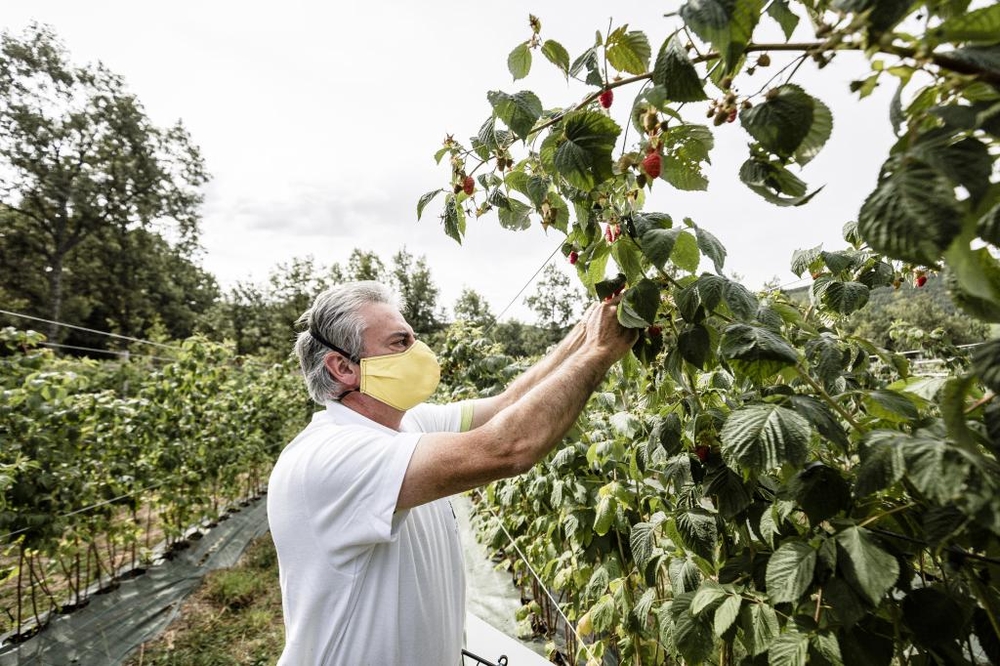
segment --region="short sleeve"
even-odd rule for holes
[[[404,431],[429,433],[434,432],[463,432],[470,429],[474,410],[474,401],[468,400],[460,402],[441,405],[424,403],[407,412],[404,418],[403,427]]]
[[[307,513],[315,521],[314,528],[323,550],[329,552],[333,566],[342,566],[373,545],[390,541],[396,537],[395,527],[404,516],[395,514],[395,507],[405,474],[420,433],[401,433],[394,435],[376,432],[369,428],[348,426],[339,429],[338,435],[316,449],[308,463],[310,472],[303,476],[305,485],[303,492]]]

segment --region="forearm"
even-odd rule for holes
[[[504,391],[501,395],[502,402],[501,409],[517,401],[541,381],[556,372],[560,365],[575,352],[581,348],[586,336],[586,324],[581,320],[563,339],[558,345],[530,368],[517,377]]]
[[[516,461],[515,467],[522,470],[528,468],[546,455],[571,428],[593,392],[599,386],[616,357],[597,350],[579,350],[565,358],[554,372],[539,381],[512,405],[498,413],[488,426],[496,429],[497,435],[509,449],[509,455]]]

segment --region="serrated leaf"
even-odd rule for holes
[[[801,277],[803,273],[810,272],[814,263],[820,258],[822,253],[821,246],[816,247],[803,250],[794,250],[791,263],[791,270],[796,276]]]
[[[754,319],[759,307],[759,300],[740,283],[731,280],[727,280],[723,283],[722,298],[731,313],[740,320],[748,321]],[[703,291],[703,284],[707,284],[713,276],[703,276],[699,280],[699,291]]]
[[[972,354],[972,365],[974,370],[983,383],[996,393],[1000,393],[1000,340],[993,340],[977,346]]]
[[[714,647],[713,622],[707,615],[697,616],[690,612],[690,605],[694,596],[695,592],[685,592],[674,597],[670,607],[670,613],[673,624],[673,634],[674,644],[685,660],[693,664],[701,663],[710,655]]]
[[[793,478],[789,485],[790,490],[796,501],[805,513],[811,524],[815,526],[849,508],[851,501],[850,486],[837,470],[821,463],[812,463]]]
[[[727,254],[726,249],[716,237],[709,232],[700,227],[695,227],[696,238],[698,247],[702,254],[712,260],[716,273],[721,274]]]
[[[707,496],[711,496],[721,516],[726,520],[730,520],[748,508],[752,502],[751,492],[744,482],[742,476],[724,465],[719,465],[709,473],[705,480],[707,486],[705,492]]]
[[[448,194],[445,201],[444,218],[444,225],[446,234],[461,244],[466,228],[466,223],[464,211],[454,194]]]
[[[656,600],[656,588],[648,588],[636,602],[632,612],[633,616],[640,622],[641,626],[646,626],[647,619],[652,611],[653,605]]]
[[[777,361],[784,365],[789,365],[797,363],[798,355],[795,349],[779,335],[769,329],[742,324],[732,324],[725,329],[720,347],[720,354],[723,358],[731,360],[735,359],[745,361]]]
[[[527,177],[523,191],[527,196],[536,209],[540,209],[548,196],[549,192],[550,179],[537,175],[532,175]]]
[[[933,169],[919,162],[913,161],[901,165],[881,181],[861,206],[858,221],[858,232],[873,249],[890,257],[925,265],[936,264],[942,253],[960,231],[961,215],[957,206],[953,186]]]
[[[667,154],[662,159],[662,167],[660,178],[679,190],[686,191],[706,191],[709,183],[699,164],[687,161],[675,155]]]
[[[864,400],[867,411],[875,417],[894,423],[901,423],[914,420],[919,416],[917,408],[912,399],[905,394],[885,389],[868,392],[864,396]]]
[[[769,666],[805,666],[807,662],[809,641],[806,634],[787,632],[778,636],[771,644],[768,650],[768,660]]]
[[[739,115],[740,121],[745,130],[766,150],[782,157],[790,157],[802,146],[814,123],[816,100],[794,84],[785,84],[770,91],[767,100],[748,109],[744,109]]]
[[[516,199],[508,198],[506,207],[497,207],[498,218],[501,225],[505,228],[511,230],[523,230],[530,227],[530,215],[532,208],[526,204]]]
[[[764,653],[779,634],[780,630],[775,611],[771,606],[761,603],[748,603],[741,609],[738,621],[741,631],[739,636],[740,640],[747,652],[754,656]]]
[[[655,84],[663,88],[666,99],[679,102],[690,102],[703,100],[707,98],[700,78],[676,32],[664,42],[656,58],[652,75],[652,79]]]
[[[739,595],[729,595],[715,611],[713,625],[716,636],[722,637],[729,629],[738,618],[743,600]]]
[[[445,191],[444,189],[437,189],[426,193],[421,196],[417,204],[417,219],[419,220],[426,205],[439,194]]]
[[[680,14],[686,25],[702,40],[711,44],[722,56],[726,71],[731,71],[738,62],[751,38],[763,10],[765,0],[743,0],[739,2],[732,0],[689,0],[680,8]]]
[[[787,0],[773,0],[767,8],[767,13],[780,25],[786,41],[790,39],[799,22],[799,18],[795,13],[790,10]]]
[[[978,237],[995,246],[1000,247],[1000,205],[996,205],[976,222],[976,233]]]
[[[899,566],[896,558],[877,545],[866,528],[850,527],[838,533],[835,537],[838,551],[838,565],[850,586],[872,606],[878,606],[883,597],[894,585],[899,575]]]
[[[632,525],[630,535],[630,547],[637,565],[640,570],[644,570],[648,563],[652,560],[656,545],[656,523],[652,522],[641,522]]]
[[[610,33],[606,46],[606,53],[608,61],[615,69],[637,75],[646,73],[651,53],[651,49],[648,39],[642,31],[627,31],[627,26],[623,26]]]
[[[618,318],[620,323],[627,328],[644,328],[654,324],[660,303],[660,289],[655,283],[647,279],[643,279],[634,286],[625,291],[618,309]]]
[[[867,304],[871,289],[860,282],[844,281],[824,275],[816,279],[810,287],[810,292],[813,299],[838,314],[845,315],[859,310]]]
[[[509,54],[507,60],[508,69],[515,81],[526,77],[530,71],[532,60],[531,52],[527,41],[516,46]]]
[[[833,117],[831,111],[823,102],[813,97],[813,118],[807,134],[794,153],[795,161],[803,167],[815,158],[819,153],[832,134],[833,124]]]
[[[677,347],[683,359],[700,369],[703,369],[710,353],[710,338],[708,330],[700,324],[687,324],[678,336]]]
[[[995,43],[1000,32],[1000,5],[993,4],[973,11],[955,16],[945,21],[931,33],[945,41],[956,42],[964,42],[969,41]]]
[[[670,256],[672,263],[679,268],[688,272],[693,273],[697,270],[700,260],[700,254],[698,248],[697,241],[693,235],[684,230],[679,230]]]
[[[962,494],[968,474],[968,462],[963,458],[956,458],[953,454],[950,446],[944,442],[926,435],[917,434],[909,437],[905,441],[903,452],[906,468],[906,477],[920,493],[942,504],[953,500]]]
[[[806,395],[794,395],[789,397],[789,403],[794,410],[805,417],[822,436],[846,451],[849,445],[848,436],[843,426],[837,419],[826,405],[817,399]]]
[[[808,543],[797,541],[790,541],[783,544],[772,555],[768,561],[766,572],[766,579],[768,596],[773,603],[796,603],[808,589],[812,581],[816,562],[816,552]]]
[[[525,140],[528,136],[542,112],[542,106],[538,97],[532,91],[521,91],[512,95],[499,91],[491,91],[486,95],[494,110],[494,114],[508,126],[520,139]]]
[[[861,463],[857,470],[857,478],[855,484],[855,495],[862,497],[890,487],[900,480],[905,473],[902,441],[907,436],[902,433],[886,430],[876,430],[866,434],[859,451]]]
[[[594,532],[601,536],[607,534],[614,522],[617,511],[617,502],[614,497],[608,496],[600,498],[595,510]]]
[[[563,72],[565,76],[569,76],[570,58],[568,51],[557,41],[549,39],[542,44],[541,51],[546,58]]]
[[[611,246],[611,253],[622,272],[625,274],[630,283],[636,283],[644,277],[645,273],[641,251],[635,243],[617,242]]]
[[[810,663],[815,663],[819,666],[844,666],[844,663],[836,635],[832,633],[812,634],[809,639],[809,655]]]
[[[586,69],[588,73],[585,82],[591,85],[599,86],[603,86],[603,80],[600,74],[596,47],[591,47],[584,52],[574,60],[570,67],[569,75],[573,77],[577,77],[581,70]]]
[[[679,512],[675,517],[675,526],[686,547],[697,555],[709,560],[713,560],[717,539],[716,516],[699,507],[687,511]]]
[[[568,115],[563,122],[563,130],[561,136],[554,133],[547,140],[555,138],[557,143],[553,157],[553,166],[572,186],[588,192],[613,176],[612,163],[612,152],[621,129],[610,117],[598,112],[582,110]]]
[[[722,601],[728,594],[718,583],[711,579],[706,579],[696,591],[690,606],[690,612],[695,615],[699,615]]]
[[[610,581],[610,574],[604,566],[597,566],[594,570],[588,582],[583,591],[584,598],[589,599],[597,599],[607,591]]]
[[[613,627],[615,623],[616,613],[616,605],[614,599],[609,593],[602,596],[590,610],[593,627],[595,632],[603,632]]]
[[[777,468],[784,464],[800,465],[804,460],[807,452],[811,429],[807,420],[792,410],[773,404],[755,404],[732,412],[727,418],[720,434],[723,456],[729,466],[762,472]]]
[[[994,160],[984,142],[969,136],[955,142],[950,131],[943,131],[926,133],[911,149],[911,153],[939,172],[955,185],[964,187],[969,193],[971,202],[975,205],[984,197],[990,185],[990,178]]]
[[[679,416],[674,413],[670,413],[657,421],[652,430],[650,437],[651,442],[662,447],[665,452],[670,456],[676,455],[682,448],[682,425]]]
[[[962,608],[952,595],[948,594],[937,588],[918,588],[909,592],[901,604],[903,622],[910,629],[915,643],[925,647],[944,645],[961,637],[966,618]]]

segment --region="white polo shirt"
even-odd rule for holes
[[[456,521],[448,499],[441,499],[395,514],[395,504],[411,455],[422,433],[466,430],[471,422],[472,404],[420,405],[406,413],[399,433],[370,420],[335,401],[314,416],[311,423],[283,450],[269,478],[267,506],[269,524],[278,555],[286,644],[278,666],[435,665],[460,664],[464,630],[465,586],[463,562]]]

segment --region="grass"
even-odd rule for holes
[[[277,560],[271,537],[267,534],[251,544],[235,568],[210,573],[196,592],[185,602],[179,617],[155,640],[145,644],[126,662],[126,666],[243,666],[272,665],[277,661],[284,643],[280,591],[278,581]]]

